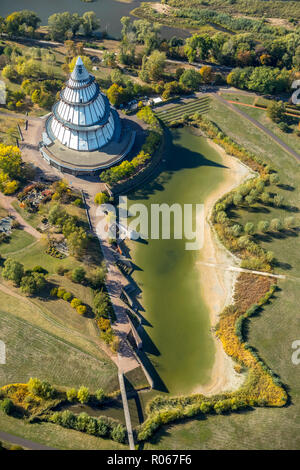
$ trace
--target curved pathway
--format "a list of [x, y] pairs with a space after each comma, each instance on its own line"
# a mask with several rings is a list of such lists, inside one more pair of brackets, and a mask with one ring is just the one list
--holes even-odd
[[53, 448], [31, 441], [28, 440], [5, 432], [0, 431], [0, 439], [1, 439], [9, 443], [9, 444], [18, 445], [27, 449], [32, 450], [55, 450], [57, 449]]
[[265, 133], [274, 141], [281, 147], [291, 155], [299, 161], [300, 161], [300, 155], [284, 142], [277, 136], [271, 131], [259, 122], [245, 113], [241, 110], [237, 108], [231, 103], [227, 101], [218, 94], [214, 92], [214, 95], [218, 101], [219, 101], [228, 107], [233, 111], [241, 116], [245, 119], [247, 120], [257, 127]]
[[15, 197], [7, 196], [1, 193], [0, 194], [0, 203], [2, 207], [6, 209], [13, 218], [18, 221], [22, 229], [37, 239], [40, 239], [42, 235], [38, 231], [22, 218], [22, 217], [12, 205], [12, 202], [16, 200], [16, 198]]

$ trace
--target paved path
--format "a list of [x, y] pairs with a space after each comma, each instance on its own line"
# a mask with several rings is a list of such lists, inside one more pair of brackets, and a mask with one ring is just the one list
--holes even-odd
[[205, 266], [211, 267], [218, 268], [229, 271], [241, 272], [251, 274], [264, 276], [279, 279], [286, 279], [286, 275], [275, 274], [271, 273], [252, 270], [247, 269], [236, 266], [218, 264], [201, 261], [197, 262]]
[[134, 354], [132, 349], [128, 343], [126, 338], [131, 329], [126, 311], [126, 307], [120, 297], [122, 289], [129, 283], [116, 265], [114, 251], [108, 242], [102, 239], [97, 233], [97, 225], [99, 217], [97, 214], [97, 207], [93, 202], [90, 197], [87, 197], [87, 208], [89, 212], [92, 227], [95, 234], [97, 234], [100, 245], [106, 264], [107, 272], [106, 281], [106, 285], [111, 301], [117, 319], [112, 326], [113, 330], [118, 336], [120, 340], [120, 346], [118, 354], [118, 362], [119, 370], [125, 373], [139, 366], [139, 364]]
[[299, 161], [300, 161], [300, 155], [284, 142], [270, 130], [256, 120], [245, 113], [241, 110], [237, 108], [231, 103], [227, 101], [215, 92], [214, 95], [218, 101], [219, 101], [228, 107], [233, 111], [241, 116], [263, 131], [265, 133], [274, 141], [287, 152]]
[[11, 444], [13, 444], [21, 446], [27, 449], [34, 450], [55, 450], [57, 449], [53, 448], [25, 439], [24, 439], [20, 437], [0, 431], [0, 439], [1, 439]]
[[133, 435], [131, 419], [129, 409], [126, 391], [124, 380], [124, 376], [122, 372], [119, 372], [118, 375], [119, 382], [123, 405], [125, 420], [127, 431], [130, 450], [135, 450], [134, 440]]

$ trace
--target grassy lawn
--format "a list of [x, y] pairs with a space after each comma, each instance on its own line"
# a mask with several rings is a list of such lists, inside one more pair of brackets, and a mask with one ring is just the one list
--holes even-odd
[[297, 117], [293, 118], [292, 116], [288, 116], [290, 123], [290, 127], [291, 131], [287, 133], [282, 131], [277, 124], [272, 121], [267, 115], [265, 110], [263, 110], [256, 108], [252, 108], [237, 104], [236, 106], [244, 112], [255, 119], [269, 129], [274, 133], [287, 144], [297, 152], [300, 153], [300, 139], [295, 132], [298, 126], [299, 120]]
[[77, 431], [66, 429], [50, 423], [29, 423], [6, 415], [0, 411], [0, 429], [8, 433], [49, 446], [54, 448], [68, 450], [128, 450], [127, 446], [120, 444], [108, 439], [104, 439], [88, 435]]
[[23, 250], [19, 253], [17, 252], [11, 255], [15, 259], [23, 263], [27, 269], [31, 269], [38, 265], [43, 266], [50, 274], [55, 272], [59, 266], [63, 266], [68, 269], [71, 269], [82, 264], [73, 257], [69, 256], [62, 260], [51, 256], [45, 252], [47, 247], [47, 243], [45, 239], [42, 239], [32, 246], [29, 246]]
[[242, 103], [249, 104], [253, 105], [255, 100], [255, 96], [247, 95], [248, 94], [226, 93], [222, 92], [221, 95], [225, 100], [233, 101]]
[[14, 229], [12, 232], [9, 243], [4, 242], [0, 246], [0, 250], [2, 255], [9, 255], [15, 252], [22, 250], [27, 247], [34, 243], [36, 239], [30, 234], [24, 231], [25, 230]]
[[[282, 409], [258, 408], [251, 411], [241, 412], [223, 416], [211, 416], [195, 419], [164, 427], [153, 438], [151, 442], [145, 445], [145, 449], [202, 449], [298, 449], [300, 444], [298, 429], [300, 412], [300, 378], [297, 367], [291, 360], [293, 341], [299, 339], [297, 313], [300, 275], [299, 248], [299, 238], [295, 232], [294, 236], [285, 234], [281, 237], [270, 236], [270, 238], [262, 242], [267, 249], [273, 251], [283, 264], [279, 270], [287, 275], [287, 279], [278, 281], [279, 290], [271, 304], [265, 306], [260, 315], [256, 316], [249, 321], [248, 340], [249, 344], [255, 347], [263, 359], [281, 378], [283, 383], [287, 384], [291, 403]], [[264, 133], [248, 122], [243, 123], [238, 115], [229, 110], [226, 106], [212, 99], [208, 117], [234, 140], [267, 161], [279, 171], [281, 183], [288, 186], [276, 189], [291, 206], [299, 207], [299, 187], [300, 183], [299, 164], [293, 157], [286, 153]], [[280, 209], [258, 206], [258, 212], [240, 211], [236, 216], [243, 220], [253, 220], [256, 224], [258, 220], [288, 216], [290, 212]]]
[[[7, 363], [0, 368], [0, 385], [18, 382], [27, 382], [31, 376], [43, 379], [60, 386], [73, 386], [78, 387], [84, 384], [92, 390], [102, 387], [108, 391], [112, 391], [118, 389], [115, 365], [110, 360], [102, 355], [102, 358], [95, 356], [72, 343], [74, 334], [70, 329], [67, 339], [59, 337], [49, 330], [45, 321], [42, 326], [35, 323], [29, 310], [33, 310], [35, 314], [40, 313], [34, 304], [29, 305], [18, 300], [10, 298], [8, 306], [1, 309], [0, 322], [0, 338], [5, 341], [7, 354]], [[26, 317], [11, 313], [18, 308], [27, 313]], [[1, 300], [7, 296], [1, 292], [0, 296]]]
[[[19, 140], [19, 133], [17, 128], [17, 124], [19, 124], [22, 130], [22, 126], [24, 126], [24, 121], [21, 119], [16, 119], [12, 117], [12, 118], [5, 116], [5, 117], [0, 115], [0, 142], [2, 142], [7, 145], [16, 145], [16, 141], [17, 137]], [[1, 106], [0, 108], [0, 112], [2, 110]]]

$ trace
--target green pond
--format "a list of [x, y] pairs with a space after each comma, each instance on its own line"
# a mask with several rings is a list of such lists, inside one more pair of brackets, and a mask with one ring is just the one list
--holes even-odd
[[[208, 308], [202, 299], [199, 269], [203, 269], [197, 263], [201, 257], [201, 250], [193, 251], [185, 250], [185, 240], [168, 240], [158, 239], [143, 243], [131, 240], [127, 242], [133, 262], [137, 265], [138, 269], [134, 271], [133, 278], [141, 290], [140, 301], [143, 311], [145, 333], [143, 338], [146, 357], [156, 374], [156, 388], [175, 394], [190, 393], [199, 385], [203, 385], [209, 381], [215, 353]], [[151, 204], [172, 203], [187, 204], [202, 204], [223, 179], [225, 169], [222, 165], [220, 156], [207, 142], [205, 138], [197, 136], [188, 128], [180, 128], [167, 133], [163, 167], [159, 175], [140, 190], [129, 195], [129, 212], [131, 203], [144, 203], [149, 210]]]

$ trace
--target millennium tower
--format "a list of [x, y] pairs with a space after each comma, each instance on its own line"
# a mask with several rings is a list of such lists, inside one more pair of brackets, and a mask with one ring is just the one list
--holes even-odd
[[123, 125], [118, 113], [110, 104], [107, 98], [101, 91], [93, 75], [89, 73], [83, 63], [82, 59], [78, 57], [74, 69], [60, 94], [60, 101], [54, 104], [51, 114], [47, 120], [46, 127], [40, 147], [42, 155], [48, 162], [62, 171], [76, 174], [93, 173], [101, 169], [107, 168], [123, 158], [130, 150], [134, 142], [135, 132], [127, 128], [124, 133]]

